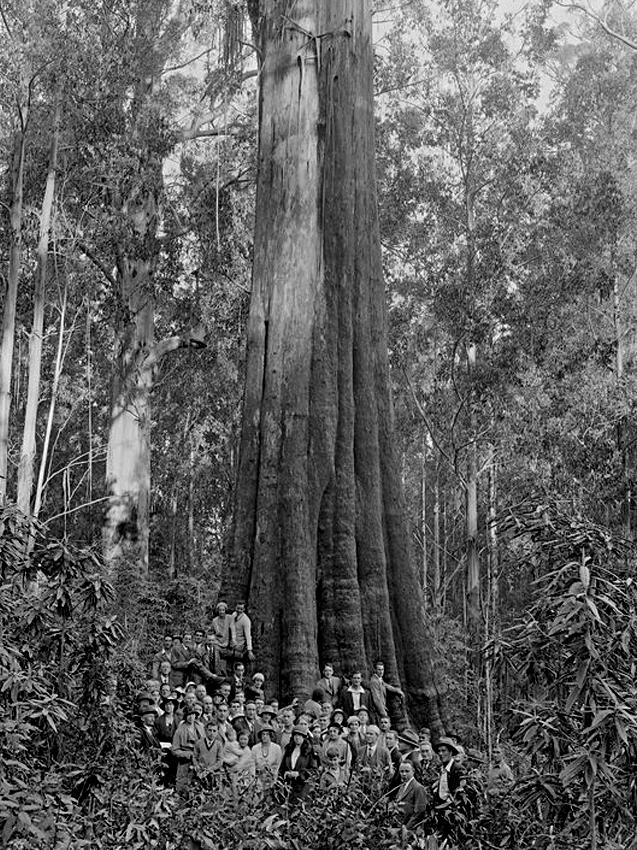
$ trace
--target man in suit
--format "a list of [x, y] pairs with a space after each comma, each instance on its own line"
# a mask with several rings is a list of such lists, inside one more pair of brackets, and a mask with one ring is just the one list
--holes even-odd
[[357, 671], [352, 674], [351, 683], [346, 690], [341, 692], [340, 705], [348, 718], [353, 715], [362, 707], [366, 707], [369, 711], [371, 707], [371, 693], [362, 686], [362, 673]]
[[339, 677], [335, 676], [332, 664], [326, 663], [323, 669], [323, 676], [315, 683], [315, 688], [322, 690], [326, 698], [331, 702], [334, 707], [337, 703], [341, 686], [341, 681]]
[[398, 768], [401, 782], [397, 790], [395, 798], [402, 810], [403, 823], [407, 829], [414, 829], [425, 819], [427, 807], [427, 796], [426, 789], [415, 778], [413, 764], [409, 761], [403, 761]]
[[400, 688], [389, 684], [384, 680], [384, 663], [378, 660], [375, 664], [373, 673], [369, 683], [372, 703], [372, 707], [378, 718], [388, 716], [387, 698], [387, 694], [394, 694], [402, 699], [404, 698], [404, 693]]
[[391, 758], [387, 748], [379, 743], [380, 730], [374, 725], [368, 725], [365, 732], [365, 744], [359, 754], [358, 766], [365, 785], [370, 785], [373, 779], [384, 781], [389, 776], [391, 769]]

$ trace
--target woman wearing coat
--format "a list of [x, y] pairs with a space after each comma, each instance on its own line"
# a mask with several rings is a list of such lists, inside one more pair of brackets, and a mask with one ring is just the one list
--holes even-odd
[[293, 802], [304, 798], [308, 792], [310, 779], [317, 767], [317, 761], [310, 742], [307, 729], [301, 726], [295, 726], [292, 733], [292, 737], [285, 749], [279, 770], [279, 777], [289, 789], [289, 801]]

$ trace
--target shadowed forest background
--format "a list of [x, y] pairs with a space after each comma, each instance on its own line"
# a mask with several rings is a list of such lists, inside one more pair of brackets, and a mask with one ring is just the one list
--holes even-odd
[[[637, 179], [636, 175], [637, 17], [619, 1], [584, 9], [531, 1], [513, 13], [491, 0], [395, 1], [374, 9], [375, 164], [388, 326], [396, 468], [403, 490], [406, 545], [421, 589], [427, 696], [411, 693], [413, 713], [490, 754], [502, 744], [518, 778], [512, 794], [480, 811], [466, 848], [635, 848], [637, 728], [635, 546], [637, 523]], [[0, 828], [6, 847], [263, 847], [264, 812], [237, 814], [206, 810], [201, 797], [179, 807], [166, 796], [146, 755], [136, 747], [131, 706], [165, 630], [208, 623], [221, 592], [239, 593], [237, 493], [255, 229], [259, 64], [259, 3], [236, 0], [109, 0], [15, 0], [0, 3], [0, 273], [4, 295], [0, 379]], [[425, 846], [386, 827], [363, 800], [266, 827], [270, 847], [337, 847], [347, 826], [362, 847]], [[423, 664], [398, 647], [388, 669], [402, 680]], [[267, 672], [297, 692], [303, 672], [287, 677], [274, 659]], [[318, 58], [329, 50], [330, 34], [304, 34]], [[319, 643], [315, 660], [333, 659]]]

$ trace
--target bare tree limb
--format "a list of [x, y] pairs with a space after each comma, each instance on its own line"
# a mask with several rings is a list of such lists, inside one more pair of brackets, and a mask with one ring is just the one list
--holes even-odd
[[455, 472], [462, 486], [466, 489], [466, 481], [463, 475], [459, 471], [456, 463], [438, 441], [423, 406], [418, 398], [412, 383], [405, 369], [403, 369], [403, 374], [410, 391], [413, 400], [417, 410], [426, 427], [437, 450]]
[[585, 5], [574, 2], [561, 2], [561, 0], [556, 0], [557, 5], [567, 9], [575, 9], [583, 12], [597, 23], [606, 34], [622, 43], [631, 49], [637, 51], [637, 42], [630, 39], [621, 33], [616, 31], [609, 26], [608, 21], [608, 11], [603, 18]]

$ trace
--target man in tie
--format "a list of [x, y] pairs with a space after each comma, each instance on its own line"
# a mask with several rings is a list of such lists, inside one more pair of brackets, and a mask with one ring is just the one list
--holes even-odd
[[379, 743], [380, 729], [374, 725], [368, 725], [365, 732], [365, 745], [362, 750], [359, 761], [360, 769], [363, 776], [369, 778], [376, 777], [380, 779], [387, 777], [391, 770], [391, 757], [386, 747]]
[[403, 761], [399, 767], [399, 772], [401, 783], [398, 788], [395, 799], [402, 809], [403, 822], [406, 828], [413, 830], [425, 819], [427, 807], [427, 791], [415, 778], [413, 764], [408, 761]]
[[323, 676], [316, 683], [315, 688], [322, 690], [326, 698], [330, 700], [332, 707], [336, 705], [341, 685], [341, 679], [335, 676], [333, 667], [331, 663], [325, 663], [323, 670]]

